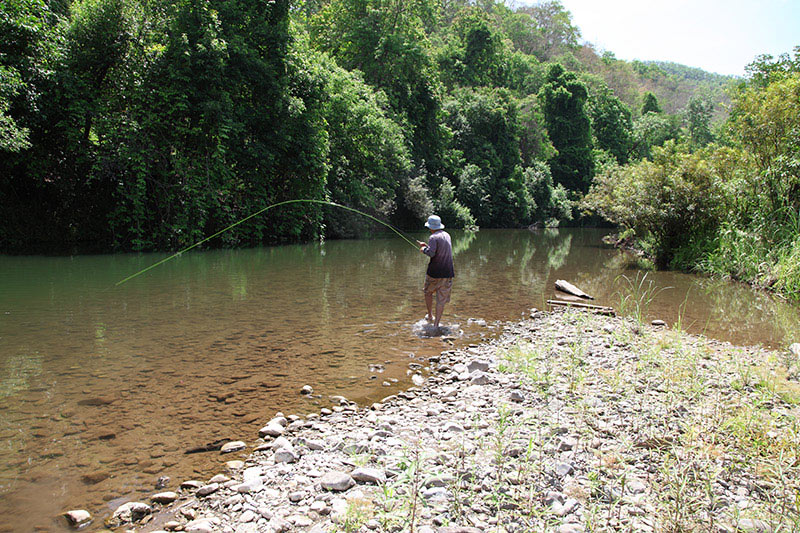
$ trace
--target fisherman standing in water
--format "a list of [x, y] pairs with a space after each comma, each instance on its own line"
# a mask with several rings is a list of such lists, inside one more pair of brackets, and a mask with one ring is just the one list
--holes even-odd
[[[431, 233], [428, 243], [417, 241], [421, 252], [431, 257], [427, 270], [423, 289], [427, 311], [426, 319], [429, 321], [434, 320], [434, 327], [438, 329], [445, 304], [450, 301], [450, 295], [454, 273], [451, 238], [445, 230], [440, 217], [436, 215], [431, 215], [425, 224]], [[435, 320], [432, 310], [434, 293], [436, 296]]]

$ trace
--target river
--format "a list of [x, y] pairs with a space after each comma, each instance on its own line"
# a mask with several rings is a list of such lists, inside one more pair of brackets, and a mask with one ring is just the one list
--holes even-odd
[[[632, 310], [634, 301], [650, 302], [642, 308], [644, 317], [679, 322], [686, 330], [737, 343], [781, 347], [800, 340], [799, 307], [745, 286], [682, 273], [639, 271], [631, 255], [601, 244], [602, 230], [483, 230], [477, 233], [452, 232], [457, 276], [443, 322], [454, 332], [455, 340], [421, 336], [417, 324], [425, 312], [420, 286], [427, 259], [398, 236], [241, 250], [221, 250], [186, 254], [116, 288], [114, 283], [166, 256], [159, 254], [124, 254], [64, 257], [0, 256], [0, 531], [68, 530], [60, 513], [83, 507], [95, 516], [94, 530], [123, 501], [148, 498], [160, 476], [170, 476], [169, 489], [186, 479], [205, 479], [223, 470], [227, 457], [214, 452], [185, 455], [187, 449], [222, 439], [256, 442], [257, 430], [277, 412], [306, 414], [331, 405], [329, 395], [340, 395], [365, 404], [409, 386], [408, 365], [455, 345], [477, 342], [496, 334], [499, 321], [520, 319], [533, 307], [545, 309], [556, 279], [566, 279], [597, 298], [594, 303]], [[311, 398], [299, 393], [304, 384], [315, 388]], [[640, 298], [633, 298], [636, 286], [649, 291]]]

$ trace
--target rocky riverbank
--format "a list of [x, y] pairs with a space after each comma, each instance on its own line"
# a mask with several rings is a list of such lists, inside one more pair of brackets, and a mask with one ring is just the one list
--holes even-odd
[[190, 481], [117, 511], [110, 525], [145, 531], [230, 532], [436, 531], [442, 533], [492, 531], [752, 531], [765, 532], [800, 531], [800, 387], [798, 383], [798, 353], [740, 348], [660, 327], [569, 310], [551, 313], [534, 312], [529, 320], [507, 325], [501, 337], [487, 344], [443, 352], [425, 368], [412, 364], [418, 386], [370, 406], [359, 407], [340, 397], [332, 407], [304, 417], [277, 415], [256, 435], [225, 445], [228, 471], [208, 480]]

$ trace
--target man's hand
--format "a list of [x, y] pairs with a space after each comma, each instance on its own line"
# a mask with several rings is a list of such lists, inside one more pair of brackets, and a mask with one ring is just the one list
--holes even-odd
[[421, 241], [417, 241], [417, 243], [419, 247], [420, 251], [422, 251], [424, 247], [428, 246], [427, 245], [427, 243]]

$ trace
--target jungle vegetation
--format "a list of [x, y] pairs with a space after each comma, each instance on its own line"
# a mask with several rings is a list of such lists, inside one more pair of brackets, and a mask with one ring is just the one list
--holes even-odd
[[[363, 210], [404, 227], [416, 227], [432, 210], [440, 213], [450, 226], [517, 227], [611, 221], [665, 266], [715, 271], [797, 294], [799, 274], [798, 56], [760, 57], [741, 80], [671, 63], [624, 61], [583, 41], [567, 10], [556, 0], [518, 7], [500, 1], [484, 0], [5, 0], [0, 13], [0, 250], [14, 251], [90, 244], [94, 250], [173, 250], [182, 248], [272, 203], [295, 198], [326, 199]], [[291, 210], [273, 210], [222, 235], [214, 246], [242, 246], [362, 235], [366, 225], [354, 216], [315, 205], [292, 206]]]

